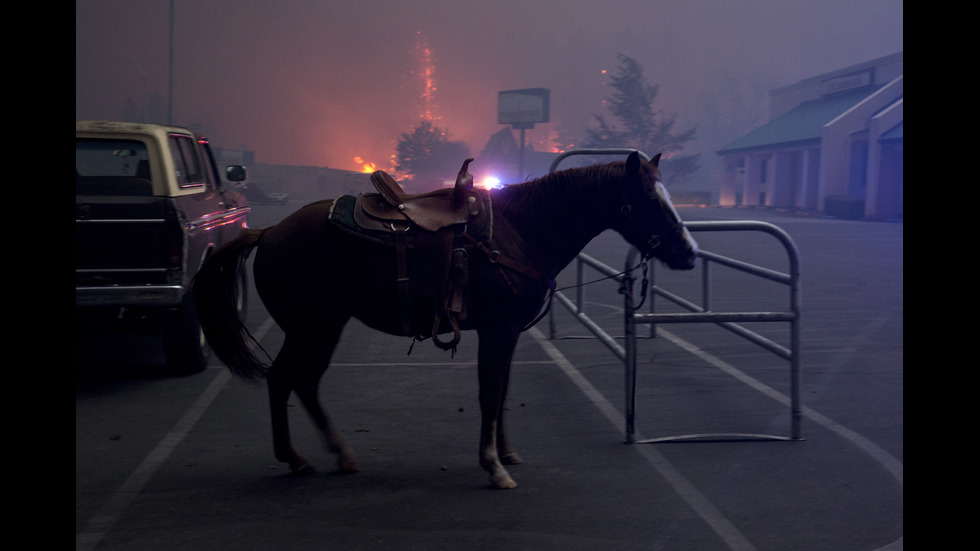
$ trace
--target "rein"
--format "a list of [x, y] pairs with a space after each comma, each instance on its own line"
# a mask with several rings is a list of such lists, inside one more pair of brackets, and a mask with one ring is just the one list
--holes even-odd
[[[462, 235], [486, 255], [492, 264], [498, 264], [509, 268], [527, 276], [548, 288], [548, 297], [543, 308], [536, 317], [523, 328], [522, 332], [528, 330], [540, 321], [550, 310], [553, 298], [557, 285], [555, 281], [530, 267], [501, 254], [499, 250], [492, 249], [485, 243], [479, 241], [468, 233], [464, 232]], [[504, 271], [500, 270], [501, 276], [516, 295], [518, 291]]]
[[603, 281], [620, 277], [627, 274], [630, 274], [638, 268], [643, 266], [645, 275], [647, 270], [646, 265], [649, 259], [645, 257], [636, 265], [632, 268], [622, 271], [618, 273], [593, 280], [573, 285], [563, 286], [565, 287], [556, 288], [555, 291], [564, 291], [564, 290], [582, 287]]
[[[498, 250], [492, 249], [485, 243], [478, 240], [468, 233], [464, 232], [462, 235], [484, 253], [485, 253], [492, 264], [499, 264], [509, 268], [525, 275], [544, 285], [553, 291], [557, 288], [555, 281], [526, 265], [518, 262], [504, 255]], [[508, 279], [508, 283], [516, 294], [516, 289]]]
[[[610, 279], [618, 278], [627, 274], [631, 274], [638, 268], [642, 267], [643, 277], [641, 287], [641, 302], [634, 307], [634, 312], [642, 306], [646, 299], [649, 280], [647, 275], [648, 271], [648, 263], [651, 258], [643, 256], [636, 266], [618, 273], [579, 284], [571, 285], [555, 289], [555, 291], [560, 291], [582, 287]], [[619, 290], [620, 294], [625, 294], [625, 280]]]

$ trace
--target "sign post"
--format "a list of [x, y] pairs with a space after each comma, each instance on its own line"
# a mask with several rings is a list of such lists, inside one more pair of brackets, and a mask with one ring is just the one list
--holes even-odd
[[550, 114], [550, 90], [546, 88], [525, 89], [504, 91], [498, 92], [498, 124], [509, 124], [515, 129], [520, 129], [520, 158], [518, 170], [518, 175], [523, 177], [524, 167], [525, 131], [534, 128], [534, 124], [540, 122], [549, 122]]

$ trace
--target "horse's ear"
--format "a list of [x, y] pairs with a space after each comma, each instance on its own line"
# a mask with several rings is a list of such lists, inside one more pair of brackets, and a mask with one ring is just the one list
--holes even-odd
[[640, 163], [639, 155], [637, 151], [634, 151], [629, 154], [626, 162], [626, 166], [627, 174], [631, 175], [635, 175], [639, 173]]
[[661, 158], [662, 153], [657, 153], [651, 161], [653, 165], [659, 168], [659, 162]]

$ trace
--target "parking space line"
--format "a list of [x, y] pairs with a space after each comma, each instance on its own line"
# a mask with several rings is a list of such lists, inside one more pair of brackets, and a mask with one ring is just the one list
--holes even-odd
[[[806, 406], [801, 407], [803, 417], [822, 426], [846, 440], [850, 441], [853, 445], [876, 461], [885, 471], [891, 475], [900, 486], [904, 486], [904, 474], [903, 463], [881, 447], [860, 434], [842, 425]], [[710, 354], [670, 332], [661, 328], [659, 334], [682, 349], [730, 375], [750, 387], [788, 407], [792, 404], [789, 397], [744, 373], [730, 364]]]
[[[231, 378], [230, 371], [221, 366], [220, 371], [212, 381], [176, 424], [163, 438], [91, 519], [86, 524], [80, 533], [76, 535], [76, 551], [88, 551], [96, 546], [141, 492], [150, 479], [187, 435]], [[272, 326], [272, 321], [270, 317], [256, 333], [256, 340], [261, 339]]]
[[88, 550], [94, 548], [140, 493], [149, 480], [190, 431], [231, 377], [229, 370], [221, 370], [213, 380], [173, 428], [159, 443], [95, 515], [89, 521], [76, 537], [76, 551]]
[[[643, 456], [654, 468], [731, 549], [737, 551], [748, 551], [755, 550], [755, 546], [701, 493], [663, 456], [652, 446], [637, 445], [632, 447]], [[624, 417], [575, 367], [538, 329], [532, 327], [528, 332], [548, 355], [604, 415], [619, 429], [625, 425]], [[643, 439], [642, 435], [636, 433], [637, 439]]]

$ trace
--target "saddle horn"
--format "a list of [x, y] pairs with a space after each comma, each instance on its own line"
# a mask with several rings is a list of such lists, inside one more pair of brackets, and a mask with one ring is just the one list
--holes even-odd
[[456, 180], [452, 197], [453, 208], [458, 210], [466, 201], [466, 195], [473, 185], [473, 177], [468, 172], [468, 166], [474, 159], [469, 157], [463, 163]]

